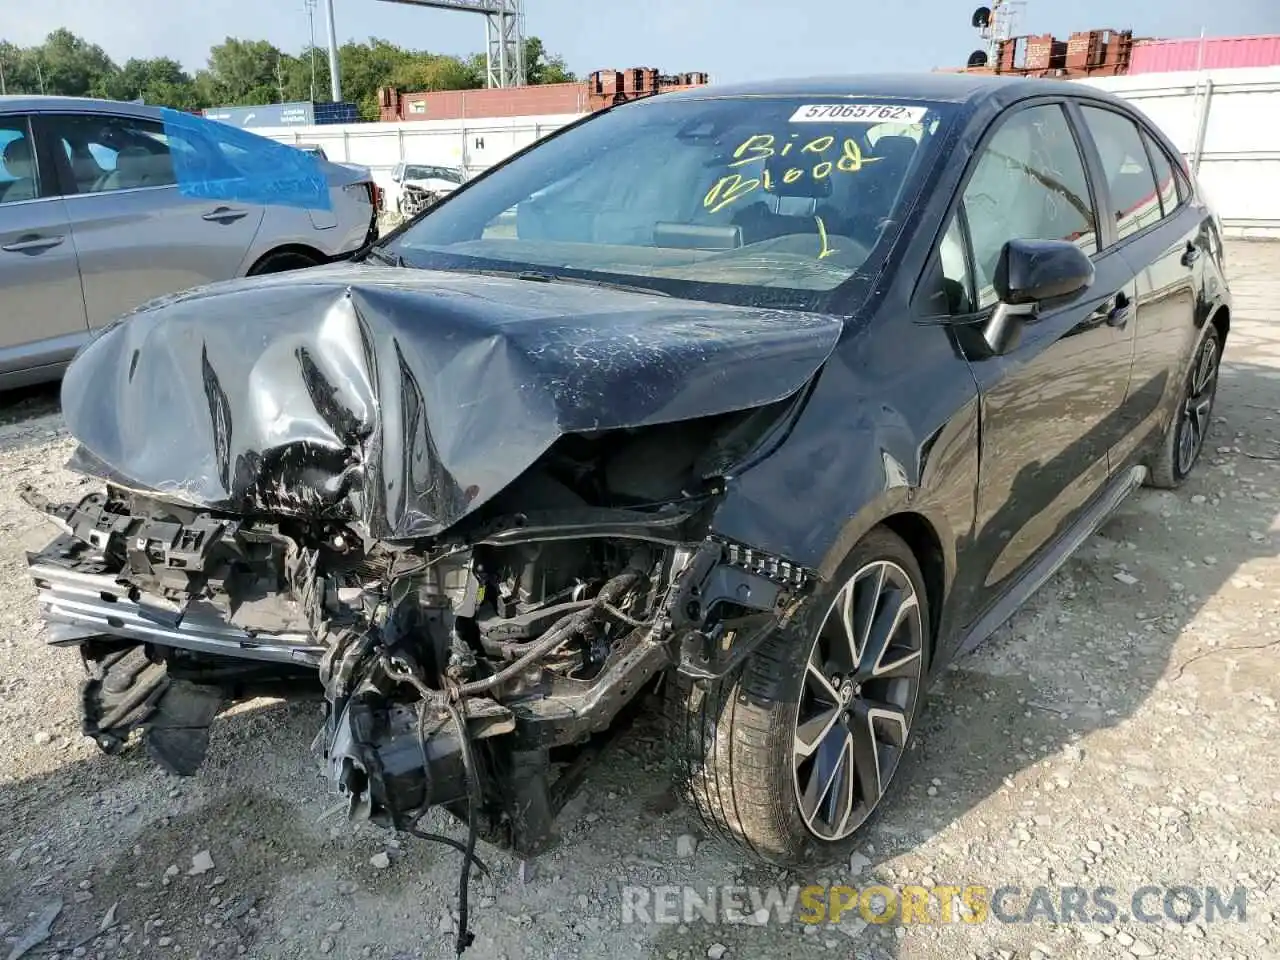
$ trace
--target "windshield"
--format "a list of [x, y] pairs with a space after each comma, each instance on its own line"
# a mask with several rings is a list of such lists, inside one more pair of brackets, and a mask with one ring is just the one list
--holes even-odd
[[824, 103], [821, 97], [691, 99], [655, 97], [599, 114], [466, 186], [387, 243], [410, 267], [528, 271], [644, 286], [691, 299], [820, 309], [830, 292], [850, 280], [895, 233], [952, 106], [937, 103], [851, 99]]
[[459, 170], [445, 167], [414, 165], [405, 167], [404, 179], [413, 180], [439, 179], [458, 184], [462, 183], [462, 176]]

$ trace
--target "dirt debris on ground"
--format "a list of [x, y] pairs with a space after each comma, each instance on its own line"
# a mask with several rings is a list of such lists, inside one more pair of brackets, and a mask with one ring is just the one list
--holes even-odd
[[[476, 880], [471, 897], [474, 960], [842, 958], [924, 960], [1107, 957], [1270, 960], [1280, 952], [1280, 482], [1280, 244], [1234, 243], [1228, 251], [1235, 306], [1210, 447], [1194, 478], [1176, 494], [1142, 490], [985, 647], [951, 668], [935, 688], [910, 757], [848, 866], [796, 878], [746, 861], [734, 847], [700, 834], [696, 817], [670, 799], [663, 734], [646, 718], [614, 745], [560, 821], [564, 835], [557, 849], [529, 864], [484, 847], [492, 877]], [[79, 734], [77, 691], [84, 672], [75, 654], [45, 647], [22, 552], [47, 542], [52, 531], [16, 498], [20, 485], [33, 482], [52, 497], [71, 497], [89, 487], [62, 467], [73, 446], [57, 414], [56, 389], [0, 400], [0, 958], [20, 949], [51, 915], [49, 938], [25, 951], [28, 958], [356, 958], [407, 960], [452, 956], [458, 863], [455, 852], [346, 822], [308, 749], [318, 721], [315, 704], [240, 703], [217, 723], [208, 760], [196, 778], [178, 779], [156, 770], [138, 748], [107, 758]], [[981, 922], [865, 924], [854, 912], [837, 925], [782, 923], [748, 902], [741, 923], [624, 923], [623, 901], [641, 886], [764, 887], [815, 884], [1018, 887], [1011, 911], [1025, 914], [1035, 888], [1111, 888], [1122, 913], [1143, 886], [1247, 891], [1245, 920], [1067, 922], [1040, 912], [1029, 923]], [[428, 827], [461, 837], [461, 828], [440, 817]]]

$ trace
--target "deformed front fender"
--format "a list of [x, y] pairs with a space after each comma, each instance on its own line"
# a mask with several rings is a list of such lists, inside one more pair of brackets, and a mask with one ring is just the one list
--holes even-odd
[[724, 499], [712, 519], [713, 533], [783, 558], [828, 579], [870, 528], [896, 517], [908, 517], [900, 525], [907, 534], [926, 530], [942, 560], [941, 580], [945, 592], [953, 578], [958, 544], [971, 537], [976, 513], [979, 447], [977, 386], [944, 329], [903, 322], [903, 337], [891, 344], [870, 335], [870, 323], [854, 326], [821, 371], [802, 414], [773, 453], [729, 480]]

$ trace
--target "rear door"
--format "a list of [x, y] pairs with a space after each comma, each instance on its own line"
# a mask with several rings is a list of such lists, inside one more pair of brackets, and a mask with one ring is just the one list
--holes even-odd
[[1134, 459], [1153, 435], [1162, 435], [1196, 336], [1197, 291], [1202, 257], [1208, 254], [1208, 237], [1202, 233], [1205, 213], [1193, 209], [1164, 148], [1129, 113], [1100, 104], [1080, 102], [1080, 115], [1095, 147], [1100, 176], [1108, 183], [1117, 248], [1137, 275], [1138, 287], [1135, 316], [1136, 348], [1129, 392], [1124, 405], [1130, 422], [1124, 437], [1113, 451], [1113, 465], [1119, 467]]
[[0, 115], [0, 374], [66, 360], [87, 336], [85, 311], [71, 230], [63, 200], [57, 195], [56, 180], [36, 148], [28, 115]]
[[[1108, 450], [1115, 443], [1133, 355], [1133, 327], [1127, 320], [1135, 292], [1132, 271], [1119, 254], [1109, 250], [1097, 217], [1095, 193], [1063, 102], [1039, 101], [1008, 111], [985, 136], [939, 252], [943, 279], [938, 300], [952, 313], [975, 320], [955, 326], [981, 393], [981, 453], [975, 541], [958, 579], [971, 624], [1074, 523], [1109, 481]], [[1005, 243], [1013, 239], [1069, 240], [1092, 258], [1096, 273], [1093, 286], [1071, 301], [1042, 311], [1034, 322], [1023, 325], [1019, 342], [1003, 355], [993, 355], [981, 345], [981, 329], [997, 302], [993, 281], [996, 262]]]
[[152, 298], [239, 275], [263, 218], [264, 207], [249, 203], [216, 201], [183, 194], [174, 175], [173, 151], [190, 151], [201, 160], [184, 165], [184, 169], [215, 169], [219, 159], [210, 145], [167, 131], [160, 121], [119, 115], [70, 113], [41, 116], [41, 129], [62, 166], [67, 208], [80, 268], [89, 326], [100, 327]]

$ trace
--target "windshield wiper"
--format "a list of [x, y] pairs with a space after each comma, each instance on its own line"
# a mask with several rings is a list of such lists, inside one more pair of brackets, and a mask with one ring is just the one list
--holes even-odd
[[402, 255], [391, 251], [386, 248], [379, 245], [373, 245], [367, 251], [365, 257], [386, 265], [397, 267], [408, 267], [408, 264]]
[[668, 293], [648, 287], [602, 280], [582, 278], [546, 273], [538, 271], [521, 271], [513, 273], [505, 273], [501, 271], [491, 271], [496, 275], [511, 276], [517, 279], [534, 282], [553, 283], [567, 283], [597, 287], [664, 297], [670, 297]]

